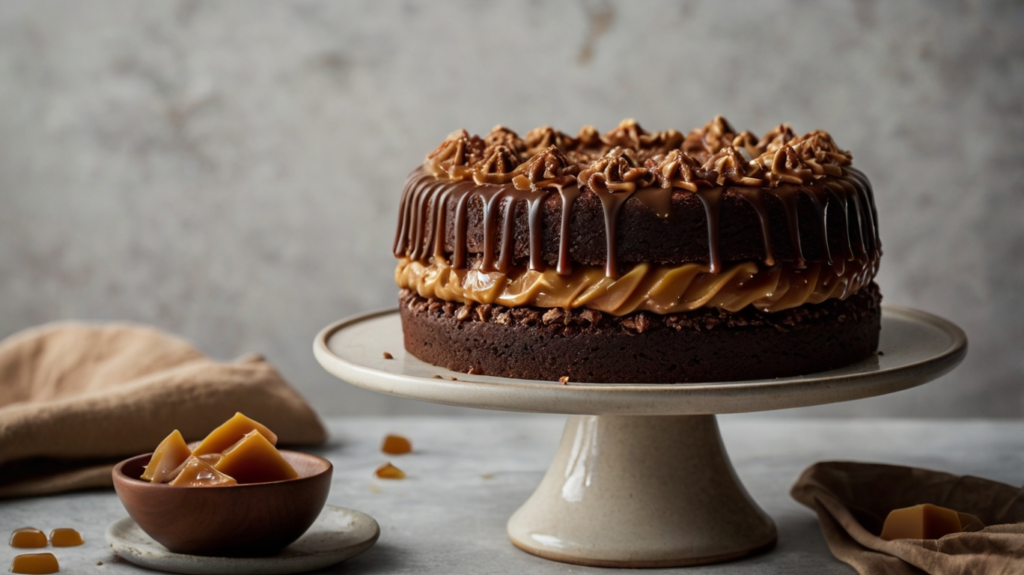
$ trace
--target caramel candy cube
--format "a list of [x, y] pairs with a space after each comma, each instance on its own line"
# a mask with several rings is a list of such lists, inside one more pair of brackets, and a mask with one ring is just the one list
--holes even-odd
[[958, 512], [953, 510], [929, 504], [924, 504], [895, 510], [890, 512], [885, 521], [880, 537], [885, 540], [908, 539], [937, 539], [948, 534], [961, 532], [962, 528]]
[[209, 454], [198, 456], [192, 456], [181, 463], [170, 475], [171, 480], [178, 477], [181, 472], [189, 462], [189, 459], [196, 458], [212, 466], [214, 466], [222, 459], [223, 455], [219, 453]]
[[406, 478], [406, 474], [401, 470], [388, 462], [376, 469], [375, 474], [378, 478], [387, 479], [393, 479], [398, 480]]
[[207, 435], [192, 451], [193, 455], [202, 455], [223, 452], [238, 442], [247, 434], [257, 431], [265, 437], [273, 447], [277, 442], [277, 436], [265, 426], [249, 418], [241, 413], [236, 413], [233, 417]]
[[173, 471], [186, 460], [192, 454], [178, 429], [169, 434], [158, 446], [154, 452], [142, 475], [141, 479], [157, 483], [169, 482], [174, 476]]
[[192, 455], [185, 463], [179, 474], [169, 485], [174, 486], [201, 487], [210, 487], [228, 485], [236, 485], [237, 481], [232, 477], [219, 471], [206, 461]]
[[11, 565], [10, 572], [18, 574], [50, 574], [59, 572], [59, 565], [55, 556], [51, 553], [20, 554], [14, 558]]
[[11, 547], [20, 548], [41, 548], [47, 546], [47, 540], [46, 536], [41, 530], [30, 527], [15, 529], [11, 535], [9, 542]]
[[298, 478], [298, 474], [290, 464], [284, 459], [271, 442], [258, 431], [252, 431], [223, 453], [223, 458], [214, 466], [217, 470], [233, 477], [241, 484], [269, 482]]
[[84, 541], [81, 535], [77, 530], [70, 528], [56, 528], [51, 531], [49, 538], [51, 544], [55, 547], [70, 547], [83, 545]]
[[411, 442], [406, 438], [398, 435], [389, 434], [385, 438], [381, 448], [382, 453], [398, 455], [399, 454], [405, 454], [412, 451]]

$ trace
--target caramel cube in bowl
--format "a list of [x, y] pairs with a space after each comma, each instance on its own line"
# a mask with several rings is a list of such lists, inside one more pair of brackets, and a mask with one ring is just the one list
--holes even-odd
[[252, 431], [224, 452], [220, 461], [216, 463], [215, 469], [234, 478], [240, 484], [271, 482], [297, 478], [298, 475], [292, 466], [284, 459], [271, 442], [258, 431]]
[[145, 469], [141, 479], [157, 483], [164, 483], [174, 478], [174, 472], [191, 454], [179, 430], [175, 430], [158, 445]]
[[200, 457], [191, 456], [186, 462], [174, 480], [168, 483], [172, 486], [203, 487], [210, 487], [226, 485], [234, 485], [238, 483], [234, 478], [219, 471], [212, 465]]
[[277, 435], [263, 425], [240, 413], [236, 413], [233, 417], [207, 435], [192, 451], [193, 455], [202, 455], [223, 452], [238, 442], [245, 436], [254, 431], [260, 432], [272, 446], [277, 444]]

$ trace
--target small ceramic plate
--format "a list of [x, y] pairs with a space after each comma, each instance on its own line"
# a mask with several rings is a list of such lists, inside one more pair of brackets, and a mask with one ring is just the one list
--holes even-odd
[[330, 566], [355, 556], [370, 548], [378, 539], [380, 531], [377, 522], [371, 517], [358, 511], [327, 505], [318, 518], [305, 534], [277, 555], [269, 557], [249, 558], [208, 557], [173, 553], [151, 538], [129, 516], [114, 522], [106, 530], [106, 540], [116, 554], [127, 561], [146, 568], [174, 573], [198, 575], [263, 575], [304, 573]]

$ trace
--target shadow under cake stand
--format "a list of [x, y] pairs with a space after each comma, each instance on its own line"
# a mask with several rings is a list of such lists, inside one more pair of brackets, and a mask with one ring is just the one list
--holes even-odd
[[316, 358], [327, 371], [346, 382], [381, 393], [451, 405], [513, 411], [570, 414], [555, 458], [534, 494], [511, 517], [506, 528], [513, 543], [525, 551], [548, 559], [584, 565], [630, 567], [682, 566], [725, 561], [772, 548], [777, 538], [772, 518], [759, 508], [740, 482], [725, 451], [714, 414], [763, 411], [853, 400], [895, 392], [926, 383], [952, 370], [966, 355], [966, 335], [957, 326], [937, 316], [905, 307], [883, 306], [880, 354], [844, 368], [797, 377], [724, 383], [672, 384], [592, 384], [521, 380], [453, 372], [421, 361], [405, 351], [398, 310], [379, 311], [345, 319], [320, 331], [313, 345]]

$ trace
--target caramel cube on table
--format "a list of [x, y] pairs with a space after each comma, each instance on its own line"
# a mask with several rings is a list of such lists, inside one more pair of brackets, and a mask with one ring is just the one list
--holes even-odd
[[45, 574], [50, 574], [59, 572], [59, 564], [55, 556], [51, 553], [35, 553], [15, 556], [11, 565], [10, 572], [18, 574], [32, 574], [36, 575]]
[[891, 511], [886, 519], [880, 536], [883, 540], [910, 539], [937, 539], [948, 534], [962, 532], [962, 527], [958, 512], [953, 510], [930, 504], [923, 504]]
[[154, 452], [142, 475], [141, 479], [157, 483], [162, 483], [173, 479], [174, 473], [181, 464], [192, 454], [178, 429], [169, 434], [158, 446]]
[[72, 528], [56, 528], [51, 531], [49, 538], [51, 543], [54, 547], [71, 547], [83, 545], [84, 541], [80, 533], [76, 530]]
[[269, 440], [258, 431], [254, 430], [246, 435], [239, 441], [224, 452], [222, 458], [214, 466], [216, 470], [232, 477], [240, 484], [270, 482], [297, 478], [298, 474], [294, 469], [283, 457]]
[[233, 417], [211, 432], [192, 450], [192, 454], [197, 456], [201, 455], [224, 452], [240, 441], [248, 434], [255, 431], [262, 435], [272, 446], [276, 444], [278, 439], [276, 434], [263, 425], [240, 413], [236, 413]]
[[406, 474], [400, 469], [394, 466], [389, 462], [382, 465], [375, 470], [375, 474], [378, 478], [387, 479], [394, 479], [398, 480], [406, 478]]
[[10, 538], [9, 543], [11, 547], [20, 548], [41, 548], [47, 546], [47, 537], [41, 530], [31, 527], [27, 527], [14, 530]]
[[411, 442], [406, 438], [402, 436], [390, 434], [385, 437], [381, 450], [384, 453], [396, 455], [410, 453], [412, 450]]

